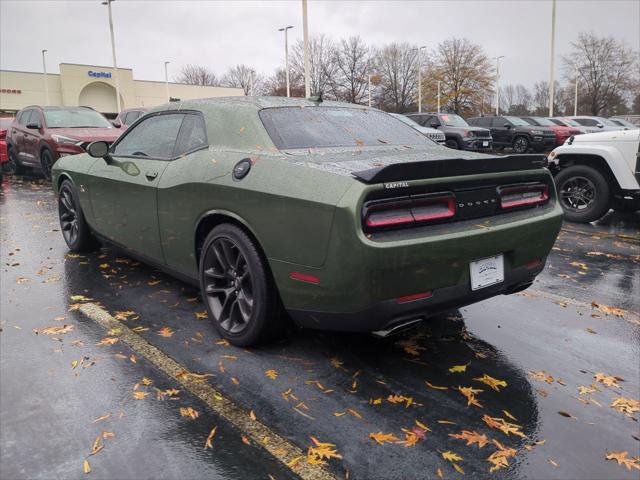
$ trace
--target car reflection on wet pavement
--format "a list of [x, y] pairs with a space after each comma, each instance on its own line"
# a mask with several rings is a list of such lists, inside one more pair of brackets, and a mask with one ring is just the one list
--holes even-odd
[[[112, 478], [295, 478], [296, 463], [314, 461], [311, 456], [301, 456], [287, 467], [177, 384], [128, 345], [104, 339], [118, 338], [73, 308], [85, 302], [96, 303], [188, 371], [211, 375], [204, 380], [305, 452], [315, 441], [334, 444], [332, 458], [324, 457], [324, 468], [339, 478], [449, 478], [459, 476], [511, 478], [637, 478], [633, 457], [640, 455], [638, 420], [640, 337], [637, 294], [640, 289], [640, 215], [611, 214], [594, 225], [565, 224], [545, 270], [531, 289], [516, 295], [498, 297], [429, 319], [417, 328], [384, 340], [365, 335], [293, 330], [277, 343], [249, 350], [232, 347], [220, 339], [208, 321], [197, 290], [107, 247], [88, 255], [69, 254], [58, 229], [55, 197], [46, 183], [28, 178], [4, 180], [0, 222], [2, 247], [1, 420], [1, 477], [81, 477], [86, 458], [94, 475]], [[606, 460], [606, 455], [627, 451], [626, 461]], [[207, 437], [217, 425], [211, 448], [204, 449]], [[188, 415], [188, 407], [199, 413], [196, 419]]]

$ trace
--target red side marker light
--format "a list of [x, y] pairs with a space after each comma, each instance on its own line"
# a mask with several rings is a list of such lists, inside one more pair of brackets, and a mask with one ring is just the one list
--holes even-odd
[[428, 292], [419, 293], [411, 295], [400, 297], [395, 300], [399, 304], [406, 303], [417, 300], [428, 298], [432, 296], [432, 291], [426, 291]]
[[543, 261], [539, 258], [534, 260], [533, 260], [525, 264], [525, 267], [528, 269], [533, 269], [539, 266], [542, 262]]
[[292, 272], [289, 274], [289, 278], [307, 283], [315, 284], [319, 284], [321, 282], [320, 281], [319, 277], [318, 277], [311, 275], [298, 272]]

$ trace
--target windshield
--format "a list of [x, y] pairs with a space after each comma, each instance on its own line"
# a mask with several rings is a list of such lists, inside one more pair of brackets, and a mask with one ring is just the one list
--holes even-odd
[[635, 125], [632, 123], [623, 119], [615, 118], [616, 119], [611, 119], [611, 121], [621, 126], [622, 126], [634, 129], [639, 129], [638, 125]]
[[48, 128], [113, 128], [109, 121], [99, 113], [90, 109], [77, 108], [79, 109], [70, 109], [48, 110], [44, 111], [46, 122]]
[[525, 126], [529, 126], [529, 123], [528, 123], [520, 118], [516, 117], [509, 116], [504, 118], [506, 119], [514, 125]]
[[390, 115], [394, 117], [413, 128], [421, 126], [418, 123], [411, 119], [401, 114], [397, 114], [391, 113]]
[[439, 116], [442, 123], [447, 126], [460, 127], [465, 127], [469, 126], [467, 122], [462, 118], [458, 115], [452, 114], [443, 114]]
[[279, 107], [261, 110], [259, 115], [270, 137], [278, 149], [322, 148], [364, 146], [401, 145], [434, 145], [429, 139], [417, 131], [383, 112], [352, 108], [328, 107]]
[[555, 124], [551, 121], [548, 119], [540, 117], [534, 117], [533, 119], [538, 125], [543, 126], [555, 126]]
[[562, 118], [559, 120], [565, 124], [565, 125], [577, 127], [581, 127], [582, 125], [575, 121], [575, 120], [567, 118]]

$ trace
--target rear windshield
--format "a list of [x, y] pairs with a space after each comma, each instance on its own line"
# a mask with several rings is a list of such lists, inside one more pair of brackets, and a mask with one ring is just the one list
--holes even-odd
[[99, 113], [93, 110], [87, 109], [62, 109], [58, 110], [45, 110], [46, 123], [48, 128], [113, 128], [112, 124], [103, 116]]
[[260, 110], [260, 117], [269, 135], [278, 149], [324, 148], [337, 147], [399, 145], [434, 145], [428, 138], [404, 123], [383, 112], [352, 108], [328, 107], [279, 107]]

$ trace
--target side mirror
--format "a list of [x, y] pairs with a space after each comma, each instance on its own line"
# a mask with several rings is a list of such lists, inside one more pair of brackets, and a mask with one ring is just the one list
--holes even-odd
[[97, 158], [107, 158], [109, 155], [109, 146], [107, 142], [101, 141], [95, 141], [88, 145], [86, 150], [88, 154], [92, 157]]
[[604, 126], [603, 124], [599, 123], [598, 123], [595, 125], [599, 128], [603, 128]]
[[121, 128], [122, 124], [119, 121], [115, 120], [111, 122], [114, 127], [117, 128]]
[[504, 123], [503, 127], [509, 129], [511, 128], [511, 125], [508, 123]]
[[40, 129], [40, 126], [36, 123], [30, 122], [32, 123], [28, 123], [26, 126], [27, 129], [31, 129], [36, 130]]
[[438, 123], [434, 122], [433, 122], [428, 125], [432, 128], [437, 129], [440, 125]]

